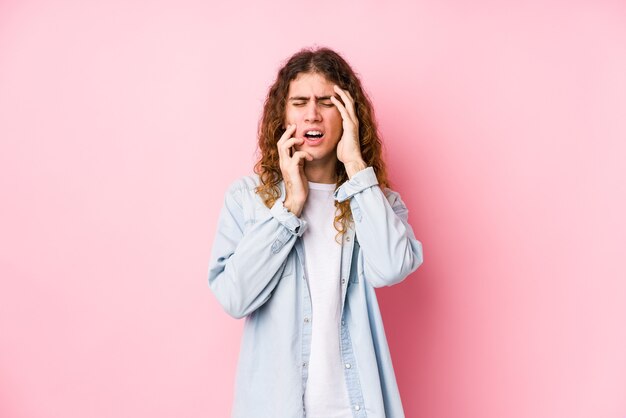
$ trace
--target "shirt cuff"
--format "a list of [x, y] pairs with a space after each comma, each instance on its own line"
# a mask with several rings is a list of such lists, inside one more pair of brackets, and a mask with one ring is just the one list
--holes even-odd
[[298, 218], [296, 215], [290, 212], [285, 208], [281, 199], [277, 199], [274, 204], [270, 210], [271, 214], [290, 232], [294, 235], [298, 236], [302, 236], [307, 228], [307, 222], [303, 219]]
[[336, 201], [341, 202], [350, 198], [354, 195], [368, 188], [379, 184], [373, 167], [368, 167], [353, 175], [351, 179], [345, 182], [335, 191], [334, 196]]

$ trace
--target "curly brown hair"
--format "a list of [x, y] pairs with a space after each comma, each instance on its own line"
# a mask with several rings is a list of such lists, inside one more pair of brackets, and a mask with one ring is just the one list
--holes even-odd
[[[260, 176], [261, 184], [255, 189], [269, 209], [280, 196], [279, 184], [282, 180], [282, 174], [279, 165], [279, 157], [277, 142], [285, 131], [284, 125], [285, 111], [290, 82], [302, 73], [318, 73], [348, 92], [354, 98], [356, 114], [359, 122], [359, 139], [363, 161], [369, 166], [373, 167], [381, 188], [390, 187], [382, 154], [382, 144], [375, 119], [373, 106], [364, 90], [358, 77], [346, 61], [337, 52], [325, 47], [320, 48], [304, 48], [290, 57], [278, 73], [275, 81], [269, 90], [265, 102], [262, 116], [259, 122], [258, 141], [259, 158], [254, 167], [254, 171]], [[349, 201], [335, 202], [337, 209], [334, 226], [339, 236], [347, 230], [348, 223], [353, 221]], [[336, 188], [349, 179], [344, 166], [339, 162], [336, 166]]]

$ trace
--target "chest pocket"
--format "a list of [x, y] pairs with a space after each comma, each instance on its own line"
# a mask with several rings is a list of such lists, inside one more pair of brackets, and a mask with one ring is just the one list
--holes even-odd
[[260, 198], [253, 190], [246, 190], [241, 193], [245, 193], [248, 195], [243, 196], [242, 205], [244, 220], [244, 226], [246, 230], [259, 221], [268, 217], [271, 217], [271, 212], [265, 205]]

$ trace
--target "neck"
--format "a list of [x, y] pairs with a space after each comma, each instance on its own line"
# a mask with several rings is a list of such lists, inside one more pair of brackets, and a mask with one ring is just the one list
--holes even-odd
[[318, 183], [335, 184], [337, 180], [336, 173], [336, 165], [339, 161], [335, 158], [327, 161], [305, 161], [304, 170], [307, 180], [313, 182]]

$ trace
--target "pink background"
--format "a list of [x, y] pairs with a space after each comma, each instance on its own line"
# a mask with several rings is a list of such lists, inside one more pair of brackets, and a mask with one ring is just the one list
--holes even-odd
[[252, 172], [256, 126], [266, 92], [283, 60], [304, 45], [328, 45], [343, 54], [359, 73], [376, 107], [393, 182], [409, 207], [411, 224], [424, 246], [425, 263], [402, 284], [377, 291], [407, 417], [448, 418], [622, 418], [626, 416], [626, 60], [626, 5], [617, 1], [458, 2], [435, 0], [397, 2], [367, 1], [250, 2], [150, 1], [0, 1], [0, 417], [15, 418], [228, 417], [242, 324], [226, 315], [206, 286], [210, 248], [225, 189], [236, 177]]

